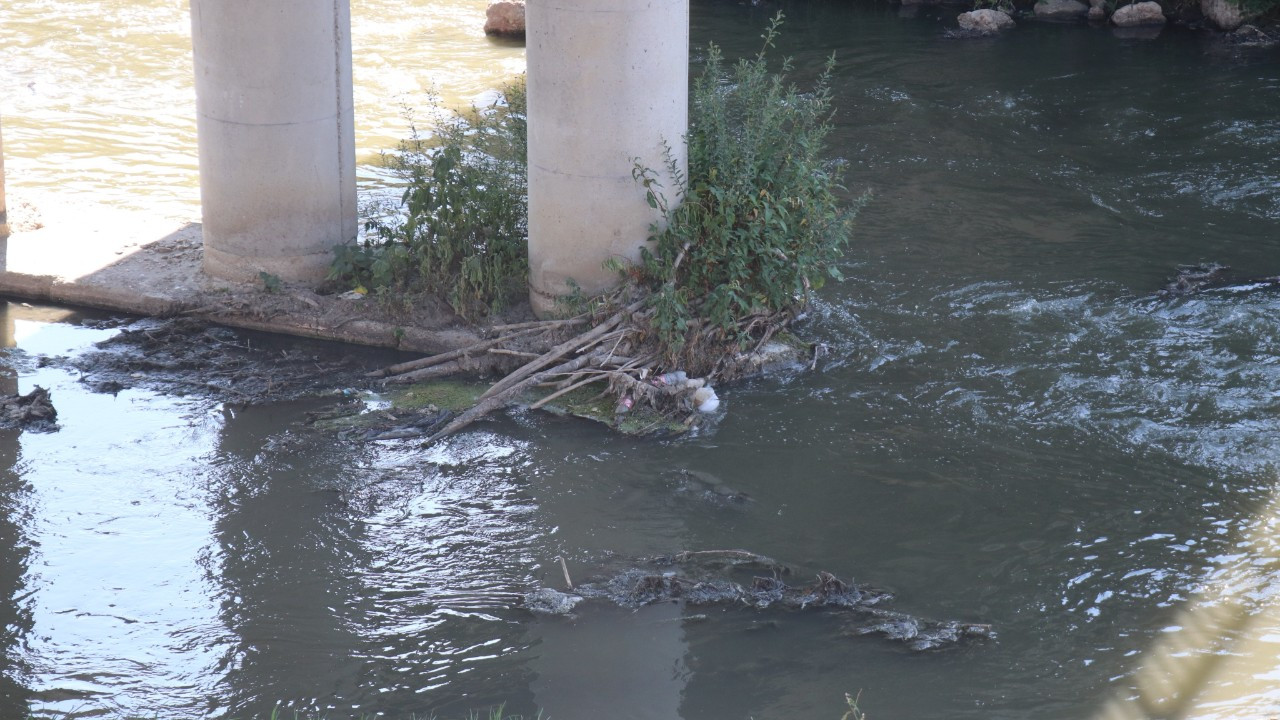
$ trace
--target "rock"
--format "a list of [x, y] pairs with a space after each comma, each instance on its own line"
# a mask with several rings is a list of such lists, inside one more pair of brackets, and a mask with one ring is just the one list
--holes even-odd
[[1199, 7], [1206, 21], [1212, 26], [1225, 31], [1233, 31], [1243, 25], [1246, 19], [1245, 15], [1239, 3], [1234, 0], [1200, 0]]
[[980, 9], [960, 14], [957, 19], [961, 28], [967, 30], [984, 34], [996, 34], [1015, 28], [1015, 21], [1006, 13], [998, 10], [988, 9]]
[[1105, 9], [1102, 5], [1094, 5], [1090, 7], [1087, 16], [1088, 20], [1093, 21], [1100, 21], [1104, 20], [1106, 16]]
[[523, 37], [525, 33], [525, 0], [492, 0], [487, 9], [484, 30], [485, 34], [515, 37]]
[[1120, 27], [1132, 27], [1148, 25], [1163, 25], [1167, 20], [1160, 5], [1156, 2], [1149, 1], [1139, 2], [1124, 6], [1118, 9], [1112, 14], [1111, 22]]
[[1083, 19], [1087, 14], [1090, 7], [1077, 0], [1041, 0], [1034, 5], [1034, 14], [1037, 19], [1065, 21]]
[[1240, 27], [1228, 36], [1230, 42], [1237, 45], [1249, 47], [1268, 47], [1280, 43], [1280, 38], [1270, 35], [1254, 26], [1246, 24]]

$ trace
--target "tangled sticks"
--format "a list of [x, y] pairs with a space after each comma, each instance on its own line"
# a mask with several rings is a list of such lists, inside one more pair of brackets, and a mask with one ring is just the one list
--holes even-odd
[[[466, 373], [507, 372], [468, 408], [426, 440], [427, 446], [460, 430], [492, 412], [520, 402], [527, 393], [541, 388], [547, 392], [529, 405], [535, 410], [573, 391], [595, 384], [603, 387], [601, 394], [615, 397], [620, 415], [635, 406], [647, 407], [690, 426], [701, 411], [713, 411], [718, 403], [711, 384], [742, 374], [744, 350], [741, 340], [730, 340], [722, 329], [692, 326], [678, 356], [660, 342], [651, 326], [652, 314], [647, 295], [625, 302], [620, 292], [593, 312], [566, 319], [528, 322], [491, 328], [496, 336], [453, 351], [385, 368], [369, 374], [388, 383], [412, 383]], [[751, 339], [755, 351], [793, 320], [791, 312], [743, 317], [740, 336]], [[659, 370], [683, 366], [690, 372], [659, 374]], [[682, 378], [678, 383], [663, 379], [677, 374]]]

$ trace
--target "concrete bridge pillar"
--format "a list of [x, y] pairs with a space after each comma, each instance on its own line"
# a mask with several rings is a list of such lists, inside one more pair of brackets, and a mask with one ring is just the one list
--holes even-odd
[[357, 229], [349, 0], [191, 0], [192, 38], [197, 98], [199, 159], [204, 243], [203, 269], [210, 275], [233, 280], [256, 281], [262, 271], [288, 281], [313, 284], [322, 280], [332, 259], [332, 247], [355, 240]]
[[664, 143], [670, 146], [682, 173], [687, 161], [685, 138], [688, 122], [689, 0], [528, 0], [526, 28], [528, 108], [529, 238], [531, 299], [535, 312], [543, 316], [555, 313], [555, 297], [570, 293], [574, 282], [588, 296], [606, 291], [617, 282], [617, 274], [601, 267], [609, 257], [635, 261], [660, 214], [647, 205], [643, 189], [631, 176], [636, 162], [657, 171], [667, 197], [674, 205], [677, 186], [668, 174]]

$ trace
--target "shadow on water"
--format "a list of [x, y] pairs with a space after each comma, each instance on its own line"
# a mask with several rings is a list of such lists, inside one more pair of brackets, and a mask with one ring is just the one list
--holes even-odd
[[222, 678], [209, 712], [243, 716], [267, 712], [279, 701], [288, 709], [329, 710], [351, 697], [357, 671], [349, 659], [358, 641], [358, 622], [349, 616], [357, 588], [347, 568], [363, 563], [357, 556], [360, 529], [348, 517], [342, 491], [344, 480], [341, 467], [327, 466], [332, 459], [320, 453], [301, 451], [287, 427], [297, 410], [289, 407], [223, 409], [217, 449], [212, 457], [206, 480], [211, 496], [213, 545], [207, 557], [208, 582], [218, 588], [219, 615], [230, 637], [217, 669]]
[[[32, 550], [27, 528], [32, 518], [31, 491], [19, 468], [21, 454], [20, 431], [16, 429], [0, 429], [0, 557], [5, 559], [0, 565], [0, 708], [26, 707], [30, 691], [26, 682], [30, 672], [20, 653], [33, 626], [28, 585]], [[7, 303], [0, 306], [0, 347], [7, 349], [15, 347], [14, 321]], [[0, 394], [10, 395], [19, 391], [17, 369], [0, 364]]]

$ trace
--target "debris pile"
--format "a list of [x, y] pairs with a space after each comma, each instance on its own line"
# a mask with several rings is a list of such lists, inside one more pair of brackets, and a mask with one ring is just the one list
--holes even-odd
[[[893, 594], [869, 586], [846, 582], [828, 572], [818, 572], [812, 585], [793, 586], [780, 579], [791, 570], [767, 557], [742, 550], [683, 552], [650, 559], [600, 579], [573, 585], [566, 572], [569, 593], [541, 587], [524, 596], [523, 607], [535, 613], [553, 615], [569, 615], [584, 601], [602, 600], [630, 609], [661, 602], [681, 602], [690, 607], [719, 606], [758, 610], [800, 611], [825, 610], [840, 612], [843, 635], [876, 635], [905, 644], [910, 650], [923, 651], [954, 645], [968, 638], [994, 638], [991, 625], [950, 620], [943, 621], [924, 619], [881, 607], [893, 599]], [[753, 573], [749, 580], [737, 581], [732, 575], [746, 571]]]
[[19, 428], [30, 431], [41, 432], [50, 432], [58, 429], [56, 422], [57, 412], [52, 403], [49, 390], [36, 385], [33, 390], [25, 395], [17, 394], [0, 397], [0, 428]]

